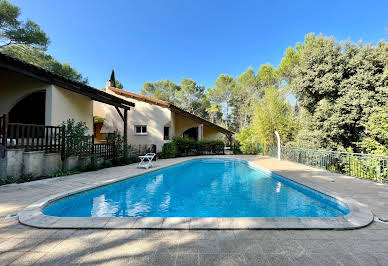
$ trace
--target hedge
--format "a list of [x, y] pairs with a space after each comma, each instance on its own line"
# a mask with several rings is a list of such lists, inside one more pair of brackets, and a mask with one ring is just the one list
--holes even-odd
[[173, 138], [172, 142], [166, 143], [164, 144], [162, 149], [163, 157], [166, 158], [195, 155], [223, 154], [224, 154], [224, 146], [225, 146], [224, 142], [219, 140], [209, 141], [205, 140], [201, 141], [198, 141], [187, 138], [183, 138], [179, 137], [180, 138]]

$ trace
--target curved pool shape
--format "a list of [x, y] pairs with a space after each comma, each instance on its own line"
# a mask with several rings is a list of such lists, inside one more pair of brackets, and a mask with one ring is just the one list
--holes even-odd
[[44, 215], [63, 217], [336, 217], [343, 216], [349, 213], [347, 206], [331, 197], [285, 178], [249, 165], [247, 162], [233, 159], [196, 159], [167, 168], [159, 170], [112, 184], [63, 198], [48, 205], [43, 211]]

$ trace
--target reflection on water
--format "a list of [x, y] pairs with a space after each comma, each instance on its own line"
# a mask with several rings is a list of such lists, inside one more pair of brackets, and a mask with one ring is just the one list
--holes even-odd
[[156, 178], [151, 180], [151, 182], [146, 185], [146, 192], [149, 193], [153, 194], [161, 183], [162, 183], [163, 179], [163, 174], [160, 174], [156, 176]]
[[118, 210], [117, 205], [105, 199], [105, 195], [100, 195], [102, 196], [94, 197], [93, 200], [93, 206], [91, 212], [91, 216], [96, 217], [110, 217], [115, 216]]
[[92, 216], [97, 217], [217, 217], [332, 217], [344, 215], [347, 210], [340, 207], [334, 202], [319, 194], [302, 190], [295, 186], [269, 176], [250, 168], [247, 164], [234, 160], [202, 159], [188, 162], [170, 168], [164, 169], [67, 198], [47, 207], [43, 212], [48, 215], [61, 216], [84, 217]]
[[276, 189], [276, 193], [280, 193], [281, 187], [282, 186], [280, 181], [279, 183], [278, 181]]

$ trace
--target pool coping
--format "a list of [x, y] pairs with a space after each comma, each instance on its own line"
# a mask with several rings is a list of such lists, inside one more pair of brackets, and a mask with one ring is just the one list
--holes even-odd
[[96, 188], [139, 176], [166, 168], [192, 160], [210, 158], [206, 156], [199, 156], [194, 158], [192, 157], [176, 162], [172, 162], [160, 167], [148, 169], [139, 174], [121, 176], [87, 185], [71, 190], [53, 195], [42, 199], [30, 205], [20, 212], [18, 217], [21, 224], [39, 228], [60, 229], [187, 229], [281, 229], [355, 229], [364, 227], [372, 223], [374, 217], [371, 211], [363, 205], [349, 197], [342, 197], [337, 193], [329, 191], [309, 182], [296, 180], [291, 177], [287, 177], [275, 171], [271, 171], [249, 161], [228, 156], [220, 157], [212, 157], [219, 159], [233, 159], [247, 162], [249, 166], [268, 173], [277, 175], [327, 195], [345, 204], [349, 208], [349, 212], [346, 216], [324, 218], [314, 217], [205, 217], [56, 217], [43, 214], [43, 209], [49, 204], [61, 198]]

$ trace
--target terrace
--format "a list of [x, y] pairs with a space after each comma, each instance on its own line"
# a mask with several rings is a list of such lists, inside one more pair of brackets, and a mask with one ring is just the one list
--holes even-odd
[[[220, 264], [233, 265], [255, 264], [272, 265], [333, 265], [337, 264], [348, 265], [385, 265], [388, 247], [388, 225], [378, 222], [374, 222], [365, 228], [353, 230], [180, 230], [118, 229], [114, 230], [104, 229], [40, 229], [22, 225], [18, 221], [17, 217], [5, 217], [19, 212], [32, 203], [42, 198], [80, 187], [127, 176], [129, 172], [134, 175], [145, 172], [132, 165], [105, 169], [95, 172], [18, 184], [7, 185], [0, 188], [0, 227], [0, 249], [3, 253], [0, 257], [0, 263], [4, 265], [13, 264], [17, 265], [32, 264], [51, 265], [55, 264], [88, 263], [152, 265], [179, 265], [183, 264], [210, 265]], [[232, 158], [241, 158], [302, 183], [315, 185], [344, 197], [351, 197], [369, 209], [378, 217], [388, 217], [388, 185], [338, 174], [286, 161], [278, 161], [269, 157], [243, 155]], [[191, 157], [157, 160], [155, 167], [159, 168], [191, 159]]]

